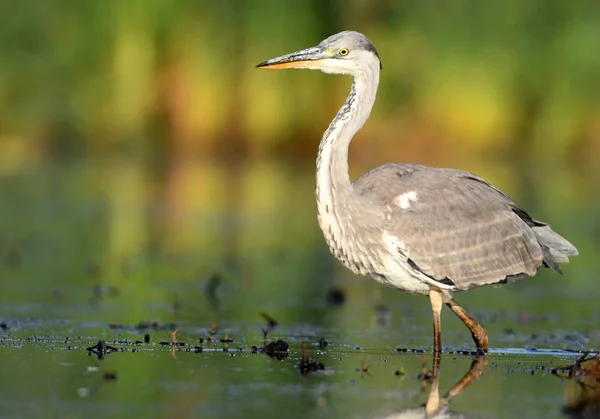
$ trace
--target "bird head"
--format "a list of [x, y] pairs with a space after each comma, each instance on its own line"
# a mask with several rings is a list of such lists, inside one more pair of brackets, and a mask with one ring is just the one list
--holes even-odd
[[296, 68], [316, 70], [331, 74], [348, 74], [354, 76], [359, 76], [372, 69], [381, 70], [381, 63], [376, 49], [366, 36], [358, 32], [352, 31], [344, 31], [331, 36], [324, 40], [316, 46], [271, 59], [258, 64], [257, 68], [277, 70], [281, 69]]

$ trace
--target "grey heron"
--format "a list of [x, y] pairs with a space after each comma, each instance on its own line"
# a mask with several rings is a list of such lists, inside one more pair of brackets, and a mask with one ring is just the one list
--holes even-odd
[[316, 46], [262, 62], [256, 67], [266, 69], [281, 69], [294, 68], [320, 70], [326, 73], [351, 75], [353, 82], [349, 96], [323, 135], [318, 151], [316, 175], [316, 193], [318, 222], [331, 253], [354, 273], [369, 276], [384, 284], [408, 293], [429, 295], [433, 313], [434, 353], [441, 354], [441, 308], [445, 303], [467, 326], [479, 351], [488, 352], [488, 337], [486, 330], [453, 300], [452, 292], [468, 290], [482, 285], [505, 283], [510, 280], [534, 276], [541, 267], [548, 267], [562, 275], [559, 264], [578, 254], [577, 249], [543, 222], [533, 219], [508, 196], [481, 177], [466, 171], [404, 163], [389, 163], [371, 170], [351, 182], [348, 171], [348, 148], [353, 136], [366, 122], [374, 105], [380, 77], [381, 64], [378, 52], [366, 36], [354, 31], [345, 31], [328, 37]]

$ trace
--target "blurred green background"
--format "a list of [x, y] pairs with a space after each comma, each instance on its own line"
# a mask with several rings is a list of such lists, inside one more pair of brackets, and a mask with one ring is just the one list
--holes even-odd
[[286, 155], [312, 156], [321, 132], [344, 97], [348, 82], [340, 78], [309, 74], [266, 75], [253, 70], [253, 65], [266, 58], [314, 44], [331, 34], [349, 27], [366, 33], [378, 47], [384, 66], [378, 104], [371, 119], [353, 150], [373, 161], [392, 152], [399, 158], [467, 165], [482, 155], [523, 153], [536, 162], [550, 165], [558, 162], [588, 170], [598, 164], [600, 40], [598, 21], [600, 5], [594, 1], [525, 0], [492, 5], [476, 1], [308, 1], [304, 2], [280, 1], [88, 1], [60, 0], [19, 2], [3, 0], [1, 6], [0, 124], [4, 172], [35, 164], [51, 156], [95, 155], [124, 150], [158, 155], [161, 160], [193, 156], [270, 156], [279, 159]]
[[[351, 177], [390, 160], [460, 168], [476, 172], [504, 190], [535, 217], [549, 222], [582, 251], [561, 279], [527, 281], [510, 288], [482, 290], [474, 305], [486, 308], [492, 297], [510, 309], [529, 305], [550, 284], [558, 295], [586, 295], [597, 288], [600, 210], [600, 6], [597, 1], [530, 0], [489, 3], [477, 1], [220, 1], [77, 1], [73, 0], [1, 1], [0, 10], [0, 169], [3, 200], [0, 204], [0, 249], [4, 262], [4, 300], [20, 304], [24, 290], [68, 298], [72, 286], [115, 286], [128, 301], [170, 301], [193, 295], [176, 288], [201, 282], [219, 271], [232, 291], [254, 291], [265, 300], [320, 295], [323, 284], [343, 284], [351, 276], [328, 254], [316, 224], [314, 204], [314, 161], [320, 136], [348, 93], [350, 79], [313, 72], [260, 72], [253, 67], [257, 62], [313, 45], [339, 30], [354, 29], [366, 33], [378, 48], [383, 65], [379, 95], [370, 120], [351, 145]], [[395, 295], [389, 301], [412, 301], [364, 279], [349, 294]], [[153, 313], [137, 306], [121, 315], [131, 323]], [[575, 319], [594, 312], [590, 306], [576, 305], [566, 315]], [[531, 288], [534, 297], [516, 297]]]

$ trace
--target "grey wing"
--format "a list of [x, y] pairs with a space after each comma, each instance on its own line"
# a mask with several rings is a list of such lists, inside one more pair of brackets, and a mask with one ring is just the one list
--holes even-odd
[[387, 205], [390, 200], [408, 190], [405, 180], [410, 178], [414, 174], [418, 172], [430, 170], [436, 170], [426, 166], [407, 163], [390, 163], [375, 168], [363, 174], [353, 182], [354, 191], [360, 196], [367, 198], [370, 202], [379, 205]]
[[568, 256], [575, 256], [578, 252], [570, 243], [550, 229], [546, 224], [534, 220], [507, 196], [484, 180], [470, 173], [451, 169], [438, 169], [415, 165], [389, 164], [368, 173], [354, 182], [357, 192], [377, 204], [387, 207], [387, 218], [383, 226], [385, 233], [396, 237], [403, 246], [396, 251], [403, 254], [412, 268], [419, 271], [444, 288], [463, 290], [474, 286], [505, 281], [510, 278], [533, 276], [540, 267], [548, 266], [561, 273], [557, 262], [568, 262]]

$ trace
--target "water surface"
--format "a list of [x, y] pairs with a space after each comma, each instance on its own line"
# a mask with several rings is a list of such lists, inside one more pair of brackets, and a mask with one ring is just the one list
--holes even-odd
[[[83, 161], [42, 166], [1, 178], [5, 198], [0, 206], [0, 245], [2, 289], [0, 296], [0, 375], [0, 408], [2, 417], [273, 417], [308, 418], [419, 417], [429, 396], [431, 366], [431, 310], [427, 298], [405, 295], [348, 273], [328, 254], [315, 222], [312, 168], [296, 168], [268, 162], [232, 168], [206, 163], [160, 170], [130, 161]], [[541, 183], [536, 200], [524, 198], [532, 215], [550, 222], [578, 246], [582, 255], [567, 266], [563, 277], [542, 271], [536, 278], [501, 287], [488, 287], [455, 296], [462, 305], [489, 330], [492, 349], [477, 377], [450, 400], [450, 410], [468, 417], [507, 418], [565, 418], [564, 407], [577, 398], [580, 390], [571, 380], [558, 379], [550, 370], [576, 362], [580, 351], [597, 349], [600, 338], [595, 275], [600, 270], [594, 256], [599, 245], [588, 227], [598, 220], [598, 202], [581, 192], [580, 199], [551, 201], [552, 185]], [[439, 393], [442, 397], [462, 380], [477, 357], [470, 354], [472, 343], [468, 330], [447, 310], [442, 315], [444, 354], [439, 371]], [[279, 338], [289, 344], [289, 353], [280, 361], [254, 349]], [[100, 358], [87, 350], [101, 340], [120, 350]], [[268, 325], [264, 312], [278, 323], [264, 335]]]

